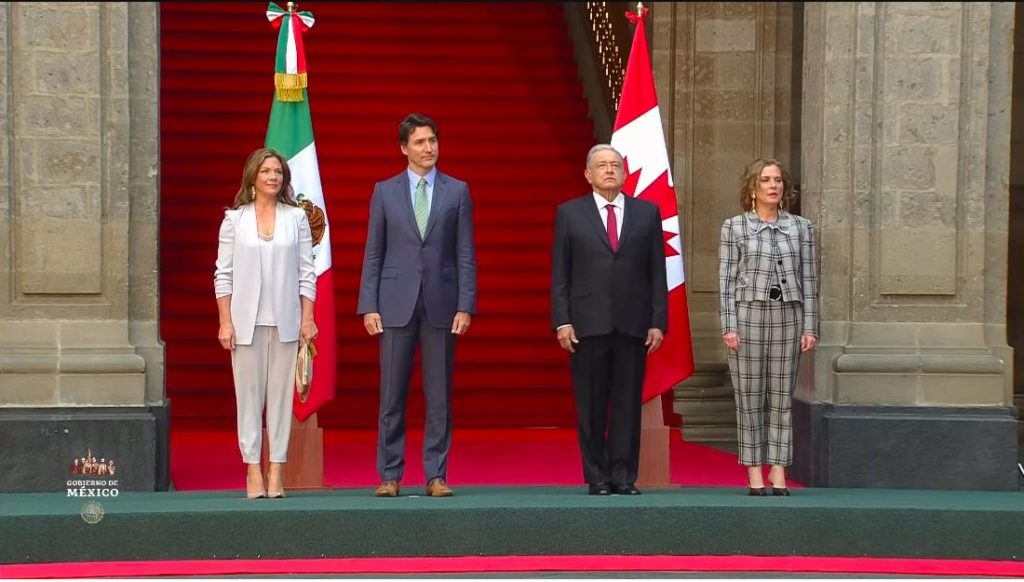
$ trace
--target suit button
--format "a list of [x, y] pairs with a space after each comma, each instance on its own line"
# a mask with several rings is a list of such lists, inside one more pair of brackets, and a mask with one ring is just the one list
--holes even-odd
[[781, 282], [781, 283], [785, 284], [787, 282], [786, 279], [782, 279]]
[[783, 263], [783, 262], [781, 259], [777, 261], [777, 264], [781, 266]]

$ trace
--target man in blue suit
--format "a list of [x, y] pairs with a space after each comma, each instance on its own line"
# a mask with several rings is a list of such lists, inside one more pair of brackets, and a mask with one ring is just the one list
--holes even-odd
[[380, 337], [380, 401], [377, 467], [381, 482], [374, 495], [381, 497], [397, 497], [404, 470], [405, 414], [415, 349], [420, 345], [426, 413], [423, 458], [427, 495], [438, 497], [453, 495], [445, 480], [452, 433], [451, 399], [455, 338], [466, 333], [476, 309], [476, 264], [472, 217], [472, 204], [467, 184], [436, 170], [439, 140], [436, 123], [424, 115], [411, 113], [399, 124], [399, 144], [409, 166], [399, 174], [376, 184], [372, 197], [357, 311], [370, 335]]

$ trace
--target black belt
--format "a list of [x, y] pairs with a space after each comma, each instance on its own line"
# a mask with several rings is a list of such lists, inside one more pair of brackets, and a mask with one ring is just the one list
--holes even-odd
[[781, 287], [777, 286], [773, 286], [769, 288], [768, 295], [768, 299], [772, 301], [781, 301], [783, 297], [782, 291]]

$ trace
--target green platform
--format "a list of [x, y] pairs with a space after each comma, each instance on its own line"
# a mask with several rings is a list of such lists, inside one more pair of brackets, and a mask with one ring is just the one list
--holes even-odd
[[407, 495], [394, 500], [373, 498], [369, 489], [297, 492], [284, 499], [251, 501], [239, 498], [241, 492], [122, 493], [118, 498], [99, 500], [105, 513], [97, 524], [88, 524], [81, 515], [84, 500], [53, 493], [0, 495], [0, 564], [81, 561], [186, 559], [500, 555], [779, 555], [909, 557], [1024, 560], [1024, 493], [856, 489], [795, 489], [793, 497], [750, 498], [737, 488], [697, 488], [648, 490], [640, 497], [589, 497], [579, 488], [538, 487], [508, 488], [459, 487], [455, 497], [438, 499]]

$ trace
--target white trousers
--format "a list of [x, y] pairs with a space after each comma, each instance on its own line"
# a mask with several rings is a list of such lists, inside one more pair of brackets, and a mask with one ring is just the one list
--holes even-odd
[[259, 464], [261, 459], [263, 412], [265, 404], [270, 462], [283, 463], [287, 461], [287, 452], [290, 436], [298, 342], [280, 343], [277, 328], [272, 326], [255, 326], [252, 345], [236, 345], [232, 357], [232, 363], [237, 405], [237, 429], [240, 449], [243, 460], [246, 464]]

